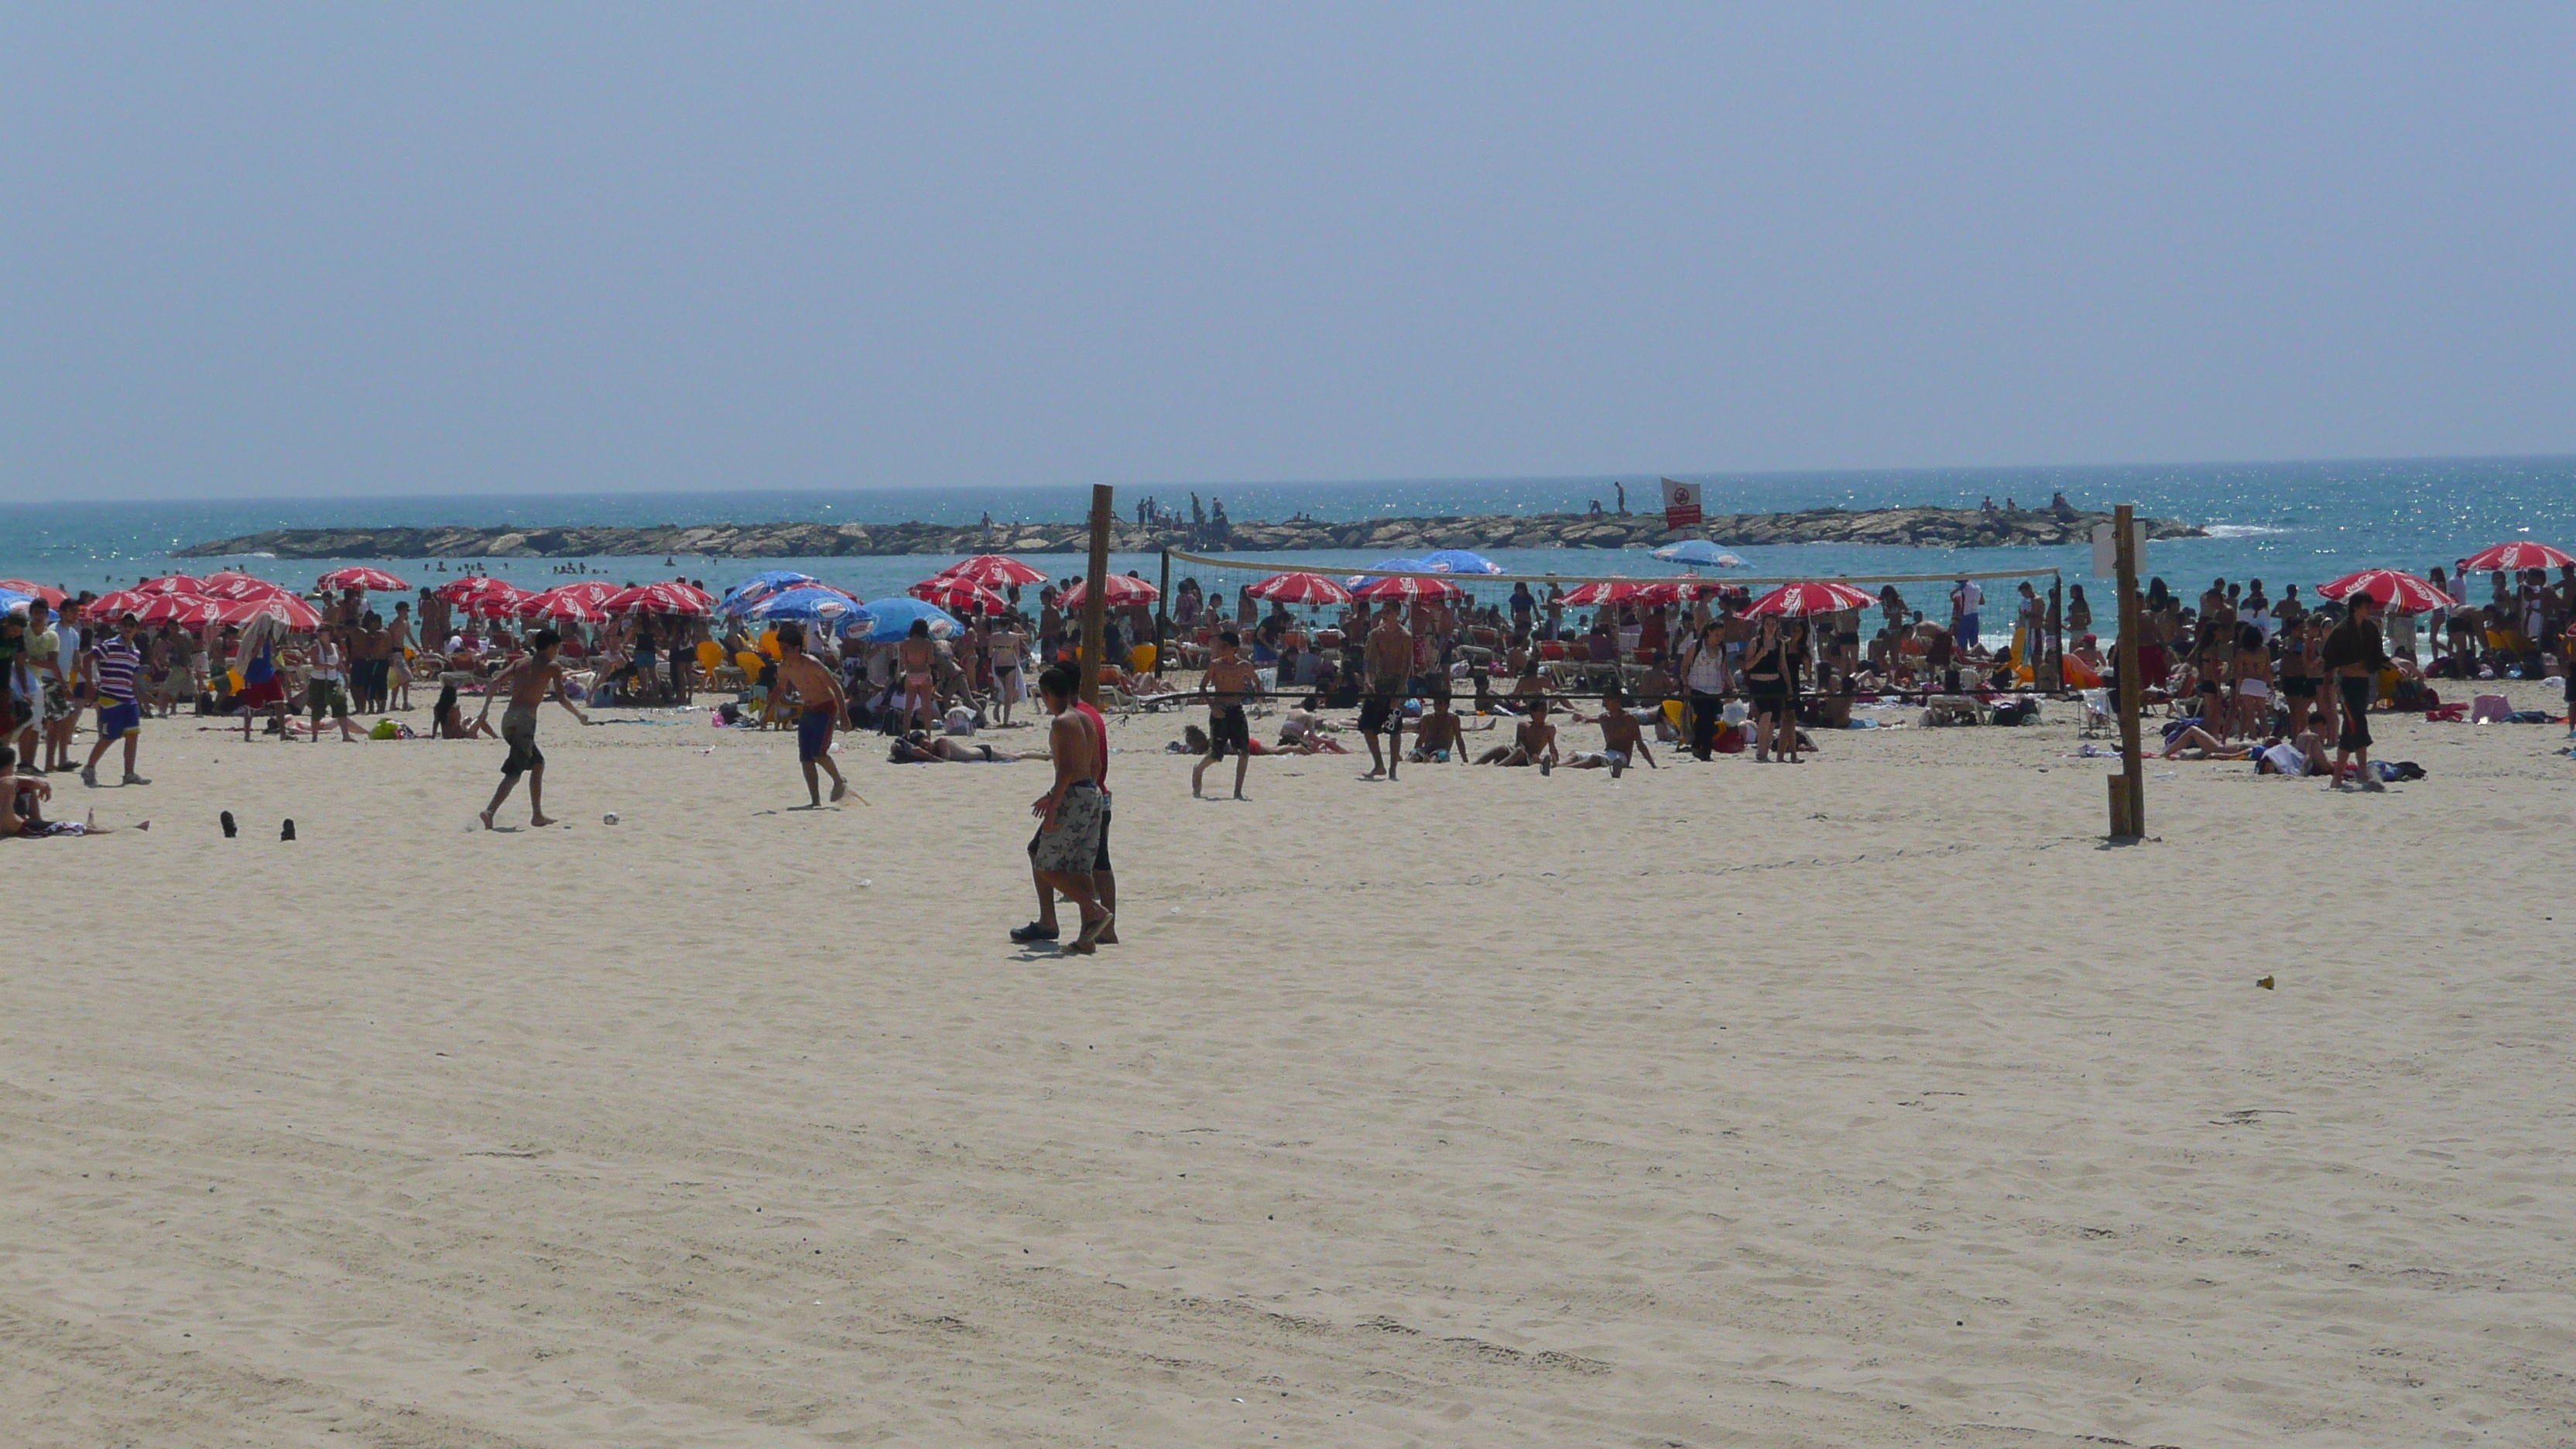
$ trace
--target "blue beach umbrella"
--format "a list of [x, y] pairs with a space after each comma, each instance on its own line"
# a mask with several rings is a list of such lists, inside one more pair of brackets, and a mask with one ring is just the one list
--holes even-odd
[[840, 622], [853, 615], [867, 616], [870, 612], [856, 600], [837, 590], [817, 585], [790, 588], [755, 600], [738, 610], [743, 618], [761, 620], [788, 619], [794, 620]]
[[1471, 551], [1463, 549], [1443, 549], [1428, 554], [1422, 562], [1432, 571], [1459, 574], [1498, 574], [1504, 571], [1501, 566]]
[[[875, 620], [864, 637], [871, 643], [895, 642], [907, 636], [914, 619], [928, 620], [933, 638], [948, 638], [964, 632], [964, 627], [957, 619], [927, 602], [904, 596], [893, 597], [867, 602], [861, 607]], [[844, 625], [844, 637], [850, 637], [851, 629]]]
[[1358, 588], [1367, 580], [1379, 574], [1392, 573], [1423, 573], [1440, 572], [1424, 559], [1396, 558], [1381, 561], [1370, 571], [1349, 576], [1346, 581], [1349, 587]]
[[1651, 556], [1659, 560], [1694, 567], [1744, 567], [1744, 562], [1739, 557], [1721, 550], [1708, 539], [1689, 539], [1653, 550]]
[[0, 612], [18, 612], [24, 610], [32, 601], [32, 596], [15, 590], [0, 589]]
[[731, 616], [738, 616], [750, 605], [768, 596], [799, 587], [820, 583], [813, 576], [790, 570], [773, 570], [761, 573], [736, 585], [722, 596], [718, 604], [718, 612]]

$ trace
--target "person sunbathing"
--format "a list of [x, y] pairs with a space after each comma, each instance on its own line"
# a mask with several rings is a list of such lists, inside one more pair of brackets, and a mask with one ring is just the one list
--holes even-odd
[[2293, 740], [2269, 739], [2256, 754], [2257, 773], [2298, 777], [2328, 773], [2324, 758], [2325, 745], [2321, 737], [2313, 731], [2303, 731]]
[[1459, 717], [1451, 711], [1449, 696], [1445, 690], [1433, 695], [1430, 709], [1416, 724], [1416, 743], [1406, 756], [1411, 763], [1446, 763], [1453, 758], [1465, 763], [1463, 728]]
[[469, 739], [479, 737], [498, 738], [487, 719], [478, 719], [469, 723], [462, 715], [457, 688], [453, 680], [442, 683], [441, 693], [433, 711], [433, 726], [429, 737], [439, 739]]
[[1014, 753], [996, 750], [993, 746], [942, 735], [934, 736], [923, 730], [915, 729], [891, 741], [888, 758], [890, 763], [1010, 763], [1025, 760], [1049, 758], [1045, 751]]
[[1309, 694], [1284, 713], [1277, 749], [1282, 752], [1304, 754], [1328, 753], [1345, 754], [1348, 750], [1329, 734], [1319, 712], [1321, 696]]
[[[1659, 768], [1645, 742], [1636, 713], [1625, 707], [1628, 701], [1620, 690], [1614, 688], [1604, 692], [1604, 711], [1597, 719], [1603, 734], [1603, 746], [1600, 750], [1576, 752], [1566, 757], [1563, 763], [1568, 769], [1608, 769], [1616, 779], [1636, 760], [1641, 759], [1651, 768]], [[1662, 718], [1661, 711], [1654, 711], [1655, 717]]]
[[1531, 715], [1517, 725], [1513, 745], [1493, 747], [1478, 758], [1476, 763], [1517, 767], [1536, 765], [1543, 776], [1550, 773], [1558, 760], [1556, 745], [1556, 727], [1547, 720], [1547, 705], [1543, 695], [1531, 698]]
[[[80, 823], [47, 821], [41, 814], [41, 802], [51, 799], [51, 786], [47, 780], [17, 775], [17, 754], [13, 748], [0, 747], [0, 838], [61, 838], [113, 833], [110, 828], [97, 825], [94, 810]], [[149, 830], [151, 821], [145, 819], [132, 829]]]
[[2199, 760], [2243, 760], [2251, 757], [2256, 747], [2247, 743], [2230, 743], [2220, 739], [2194, 722], [2172, 735], [2160, 757], [2168, 760], [2180, 758]]

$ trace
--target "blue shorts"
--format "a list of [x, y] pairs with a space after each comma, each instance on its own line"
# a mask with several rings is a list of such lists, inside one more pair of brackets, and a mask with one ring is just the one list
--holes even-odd
[[1954, 637], [1961, 649], [1977, 642], [1981, 636], [1981, 623], [1978, 613], [1968, 613], [1961, 616], [1954, 632]]
[[98, 733], [104, 739], [114, 739], [139, 734], [141, 727], [141, 717], [138, 703], [131, 701], [103, 703], [98, 707], [97, 716]]
[[800, 716], [798, 727], [799, 754], [800, 762], [812, 762], [823, 758], [829, 749], [835, 724], [834, 712], [830, 707], [806, 709]]

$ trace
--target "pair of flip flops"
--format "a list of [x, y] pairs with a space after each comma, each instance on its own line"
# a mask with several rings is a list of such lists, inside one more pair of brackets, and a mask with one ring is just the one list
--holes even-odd
[[[228, 810], [221, 812], [220, 823], [224, 835], [226, 839], [236, 838], [239, 832], [237, 822], [232, 812]], [[280, 841], [293, 841], [297, 839], [294, 821], [290, 817], [282, 822], [280, 837]]]

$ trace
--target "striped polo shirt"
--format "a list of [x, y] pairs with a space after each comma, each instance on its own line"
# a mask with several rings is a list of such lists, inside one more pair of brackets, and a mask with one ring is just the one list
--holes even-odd
[[130, 703], [136, 700], [135, 679], [141, 663], [139, 653], [119, 635], [109, 634], [90, 651], [100, 697], [122, 703]]

